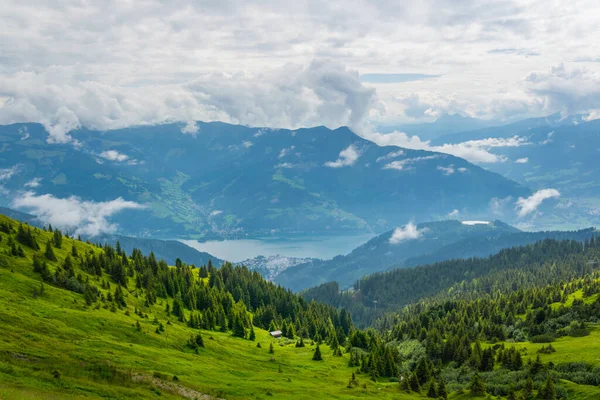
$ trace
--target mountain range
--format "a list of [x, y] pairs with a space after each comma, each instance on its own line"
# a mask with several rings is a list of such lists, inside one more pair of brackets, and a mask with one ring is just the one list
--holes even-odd
[[487, 257], [496, 253], [505, 248], [525, 245], [546, 239], [583, 241], [597, 235], [597, 231], [594, 227], [577, 231], [559, 231], [525, 232], [499, 221], [467, 221], [447, 220], [406, 226], [387, 232], [372, 239], [346, 255], [336, 257], [330, 260], [316, 260], [290, 267], [274, 277], [274, 281], [293, 290], [299, 291], [328, 282], [336, 282], [341, 289], [347, 289], [363, 277], [371, 274], [396, 268], [404, 268], [456, 259], [467, 259], [473, 257]]
[[[44, 127], [36, 124], [17, 124], [0, 127], [0, 167], [4, 168], [2, 201], [8, 206], [26, 189], [30, 196], [52, 195], [57, 198], [75, 196], [82, 201], [106, 202], [119, 198], [145, 205], [146, 209], [127, 209], [112, 217], [119, 226], [119, 234], [144, 237], [208, 239], [254, 237], [276, 233], [290, 235], [384, 232], [413, 219], [423, 221], [440, 219], [453, 210], [460, 209], [463, 215], [473, 219], [489, 214], [489, 203], [492, 198], [521, 197], [531, 193], [528, 188], [454, 156], [433, 152], [379, 146], [358, 136], [347, 128], [331, 130], [324, 127], [293, 130], [256, 128], [220, 123], [198, 123], [195, 135], [182, 133], [183, 124], [145, 126], [102, 132], [82, 129], [71, 133], [75, 143], [47, 143]], [[447, 174], [446, 168], [452, 168], [459, 173]]]

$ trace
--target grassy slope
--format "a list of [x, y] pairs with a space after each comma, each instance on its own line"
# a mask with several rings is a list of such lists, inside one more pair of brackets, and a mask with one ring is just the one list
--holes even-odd
[[[154, 316], [165, 324], [164, 300], [147, 310], [133, 292], [127, 292], [128, 316], [125, 309], [114, 312], [104, 308], [86, 307], [81, 295], [47, 285], [42, 296], [34, 299], [33, 290], [40, 287], [40, 277], [32, 271], [32, 250], [25, 248], [26, 258], [8, 258], [8, 266], [0, 267], [0, 399], [69, 399], [114, 398], [140, 399], [153, 398], [201, 398], [202, 393], [229, 399], [306, 399], [329, 398], [334, 399], [371, 398], [410, 400], [426, 397], [399, 391], [397, 383], [371, 382], [365, 375], [357, 375], [361, 387], [347, 390], [346, 385], [354, 369], [347, 367], [348, 357], [333, 357], [328, 346], [322, 346], [325, 361], [317, 362], [311, 361], [313, 346], [300, 349], [275, 341], [274, 362], [268, 352], [270, 340], [267, 332], [256, 328], [257, 341], [263, 346], [257, 349], [256, 343], [223, 333], [202, 331], [206, 347], [195, 354], [184, 346], [187, 339], [195, 331], [177, 322], [167, 326], [163, 335], [155, 334]], [[600, 329], [594, 329], [590, 336], [582, 338], [561, 338], [553, 344], [557, 353], [541, 356], [544, 362], [588, 361], [600, 366]], [[600, 399], [600, 388], [565, 383], [573, 399]], [[73, 244], [81, 255], [88, 251], [100, 252], [98, 248], [63, 238], [63, 250], [55, 250], [59, 260], [63, 260]], [[533, 356], [541, 344], [522, 343], [516, 345], [526, 347]], [[1, 232], [0, 257], [6, 252], [7, 235]], [[134, 314], [134, 306], [149, 314], [148, 320]], [[50, 234], [41, 231], [38, 238], [40, 245], [50, 238]], [[467, 394], [451, 394], [451, 400], [472, 398]], [[135, 322], [140, 320], [142, 332], [135, 331]], [[153, 378], [155, 372], [161, 373], [166, 379]], [[60, 379], [53, 376], [54, 370], [60, 372]], [[180, 379], [175, 383], [171, 380], [174, 374]]]
[[[202, 331], [206, 347], [197, 354], [183, 346], [193, 330], [177, 322], [167, 326], [163, 335], [155, 334], [154, 316], [165, 324], [164, 302], [148, 309], [131, 293], [127, 293], [129, 316], [122, 309], [115, 312], [102, 308], [86, 307], [82, 295], [46, 285], [44, 295], [33, 298], [33, 290], [40, 287], [40, 278], [32, 270], [32, 251], [26, 248], [27, 258], [9, 258], [9, 266], [0, 268], [0, 399], [24, 398], [41, 399], [118, 398], [159, 398], [181, 398], [184, 389], [196, 390], [200, 393], [187, 393], [189, 399], [204, 393], [229, 398], [270, 398], [269, 393], [280, 398], [308, 399], [321, 398], [374, 398], [413, 399], [419, 397], [400, 393], [397, 383], [373, 383], [363, 376], [358, 377], [360, 384], [366, 383], [366, 388], [346, 389], [352, 370], [347, 365], [348, 357], [334, 358], [327, 346], [322, 346], [324, 362], [311, 361], [313, 347], [298, 349], [292, 344], [282, 347], [275, 343], [274, 362], [268, 352], [270, 340], [267, 332], [256, 328], [257, 340], [262, 346], [261, 350], [253, 342], [222, 333]], [[63, 250], [55, 250], [59, 260], [64, 259], [74, 242], [80, 254], [95, 248], [69, 239], [63, 239]], [[142, 319], [134, 314], [134, 306], [149, 314], [149, 319]], [[0, 254], [6, 251], [7, 234], [1, 233]], [[156, 371], [168, 376], [168, 380], [155, 379], [152, 375]], [[51, 235], [43, 232], [37, 240], [43, 244]], [[135, 331], [136, 320], [141, 322], [142, 332]], [[109, 364], [117, 368], [118, 373], [110, 372]], [[172, 383], [172, 375], [177, 375], [179, 383]], [[58, 379], [53, 376], [55, 369], [62, 375]]]

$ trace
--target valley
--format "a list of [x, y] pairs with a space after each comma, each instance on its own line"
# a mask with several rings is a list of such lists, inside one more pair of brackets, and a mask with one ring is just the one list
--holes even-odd
[[351, 400], [600, 400], [600, 46], [597, 39], [600, 3], [589, 0], [350, 1], [73, 0], [47, 1], [0, 0], [0, 396], [0, 400]]

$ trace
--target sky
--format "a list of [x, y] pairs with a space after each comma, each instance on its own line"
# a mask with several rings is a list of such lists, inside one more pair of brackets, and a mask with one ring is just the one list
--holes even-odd
[[[421, 1], [237, 1], [154, 1], [69, 1], [0, 0], [0, 124], [19, 122], [40, 122], [48, 129], [50, 142], [62, 143], [72, 141], [68, 131], [81, 127], [102, 130], [173, 121], [188, 122], [182, 133], [198, 134], [194, 120], [214, 120], [258, 126], [294, 128], [305, 126], [324, 125], [334, 128], [344, 124], [366, 137], [377, 139], [376, 125], [431, 121], [446, 113], [506, 121], [533, 116], [582, 113], [598, 116], [600, 97], [600, 45], [596, 33], [600, 4], [596, 1], [511, 1], [443, 0]], [[407, 137], [391, 142], [406, 145]]]

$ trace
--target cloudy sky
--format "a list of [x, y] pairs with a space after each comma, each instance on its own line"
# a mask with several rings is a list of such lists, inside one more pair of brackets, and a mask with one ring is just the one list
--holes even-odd
[[[81, 126], [104, 129], [172, 121], [216, 120], [253, 125], [291, 128], [315, 125], [348, 125], [357, 131], [370, 132], [377, 123], [429, 121], [444, 113], [458, 113], [481, 118], [506, 120], [555, 113], [596, 113], [600, 103], [600, 43], [596, 36], [600, 4], [596, 1], [568, 1], [528, 0], [514, 1], [438, 0], [417, 2], [337, 0], [253, 1], [125, 1], [68, 1], [0, 0], [0, 124], [35, 120], [44, 124], [53, 142], [69, 142], [68, 131]], [[195, 133], [194, 124], [189, 124], [184, 133]]]

